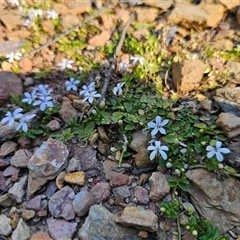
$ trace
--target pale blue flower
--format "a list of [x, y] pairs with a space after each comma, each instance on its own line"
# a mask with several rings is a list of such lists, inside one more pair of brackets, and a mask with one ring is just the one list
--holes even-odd
[[120, 62], [119, 67], [122, 72], [125, 72], [128, 67], [128, 63], [123, 61], [124, 62]]
[[67, 58], [63, 58], [62, 61], [63, 62], [58, 63], [57, 66], [61, 68], [59, 69], [62, 70], [62, 71], [66, 69], [67, 68], [72, 69], [72, 65], [74, 62], [74, 61], [66, 59]]
[[230, 153], [230, 150], [227, 148], [221, 148], [222, 144], [222, 142], [218, 141], [216, 141], [216, 145], [215, 147], [211, 146], [207, 146], [206, 149], [208, 151], [207, 156], [207, 158], [212, 158], [215, 154], [217, 159], [220, 163], [221, 162], [223, 161], [223, 157], [222, 153], [227, 154], [225, 153]]
[[24, 116], [20, 118], [20, 122], [19, 123], [16, 127], [16, 130], [19, 131], [21, 129], [25, 132], [29, 131], [28, 130], [28, 124], [31, 120], [33, 118], [37, 115], [36, 114], [32, 114], [30, 115]]
[[142, 66], [144, 63], [144, 58], [142, 57], [136, 56], [132, 56], [131, 55], [130, 60], [132, 60], [132, 64], [134, 65], [138, 63], [139, 62]]
[[81, 82], [78, 80], [73, 79], [75, 78], [70, 78], [69, 81], [67, 81], [65, 82], [66, 90], [69, 91], [72, 89], [72, 90], [77, 91], [77, 86], [75, 86]]
[[32, 21], [42, 15], [42, 9], [32, 9], [34, 8], [30, 9], [27, 13], [28, 18]]
[[89, 86], [85, 85], [83, 86], [81, 92], [80, 90], [80, 95], [85, 95], [87, 92], [87, 94], [92, 92], [95, 91], [95, 82], [93, 82], [88, 85]]
[[147, 150], [152, 151], [150, 155], [150, 160], [152, 160], [157, 156], [155, 155], [160, 154], [163, 159], [166, 160], [167, 158], [167, 154], [164, 152], [169, 150], [167, 146], [161, 146], [161, 142], [159, 141], [155, 141], [154, 144], [155, 142], [155, 146], [153, 145], [148, 146]]
[[49, 85], [45, 84], [47, 85], [43, 85], [42, 84], [38, 85], [35, 89], [37, 90], [37, 95], [40, 97], [48, 97], [51, 93], [53, 91], [52, 89], [48, 89]]
[[40, 99], [36, 101], [33, 103], [33, 106], [40, 105], [40, 110], [43, 111], [47, 108], [45, 107], [53, 107], [54, 103], [53, 105], [52, 97], [49, 96], [45, 97], [41, 96], [43, 97], [38, 98]]
[[22, 56], [22, 54], [18, 52], [16, 53], [12, 52], [8, 54], [7, 53], [6, 58], [8, 58], [8, 62], [12, 63], [14, 60], [20, 60]]
[[15, 109], [13, 113], [12, 113], [8, 111], [5, 116], [7, 116], [1, 120], [2, 125], [3, 124], [6, 124], [8, 121], [8, 126], [11, 127], [13, 126], [15, 119], [18, 119], [22, 117], [24, 115], [21, 113], [23, 110], [22, 108], [19, 108]]
[[33, 104], [32, 103], [36, 98], [37, 97], [36, 93], [36, 89], [35, 88], [32, 92], [31, 90], [31, 93], [27, 92], [24, 93], [24, 99], [23, 97], [22, 102], [25, 102], [29, 104]]
[[166, 119], [162, 121], [161, 117], [159, 116], [156, 117], [156, 122], [149, 122], [148, 125], [149, 128], [153, 128], [152, 132], [151, 133], [152, 136], [155, 136], [159, 131], [162, 134], [166, 134], [166, 132], [164, 128], [162, 127], [165, 126], [167, 124], [169, 120], [167, 119]]
[[54, 19], [58, 18], [58, 13], [54, 10], [47, 10], [46, 14], [46, 18], [49, 19]]
[[98, 93], [96, 92], [98, 91], [94, 91], [92, 92], [86, 92], [84, 95], [85, 98], [84, 98], [82, 102], [88, 101], [88, 102], [92, 104], [93, 100], [93, 98], [97, 98], [102, 96]]
[[112, 93], [116, 96], [118, 96], [122, 95], [122, 87], [124, 86], [125, 82], [121, 82], [123, 83], [118, 83], [116, 87], [114, 87], [112, 91], [114, 92]]

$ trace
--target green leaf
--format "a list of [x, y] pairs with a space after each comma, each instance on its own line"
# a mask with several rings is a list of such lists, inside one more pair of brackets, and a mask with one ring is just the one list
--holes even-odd
[[224, 168], [227, 172], [232, 173], [236, 173], [236, 170], [233, 168], [229, 166], [225, 166]]
[[163, 137], [163, 140], [168, 143], [175, 143], [176, 139], [177, 139], [175, 134], [174, 133], [170, 133], [172, 134], [169, 134]]
[[207, 126], [205, 123], [202, 122], [194, 124], [194, 128], [195, 127], [202, 129], [205, 129]]
[[125, 103], [123, 104], [125, 109], [126, 109], [127, 112], [132, 112], [132, 103], [123, 102]]
[[112, 115], [112, 121], [116, 122], [120, 119], [122, 118], [123, 114], [122, 112], [114, 112]]
[[132, 130], [136, 128], [136, 125], [132, 123], [129, 123], [129, 125], [128, 123], [124, 129], [128, 131], [128, 130]]

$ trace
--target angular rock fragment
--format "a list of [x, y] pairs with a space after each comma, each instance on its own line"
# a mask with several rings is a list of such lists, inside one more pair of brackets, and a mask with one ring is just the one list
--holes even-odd
[[41, 146], [34, 154], [29, 161], [28, 168], [29, 168], [28, 189], [28, 194], [30, 196], [38, 190], [42, 186], [48, 181], [55, 178], [61, 170], [62, 171], [66, 166], [67, 164], [67, 158], [69, 153], [66, 145], [59, 141], [58, 141], [51, 138], [44, 142]]
[[194, 206], [202, 216], [209, 220], [212, 224], [218, 226], [224, 233], [236, 226], [239, 226], [240, 222], [240, 194], [239, 196], [240, 183], [237, 178], [229, 177], [225, 178], [222, 180], [218, 180], [218, 176], [214, 173], [208, 171], [204, 169], [197, 169], [193, 170], [186, 171], [186, 177], [190, 180], [190, 190], [191, 200]]

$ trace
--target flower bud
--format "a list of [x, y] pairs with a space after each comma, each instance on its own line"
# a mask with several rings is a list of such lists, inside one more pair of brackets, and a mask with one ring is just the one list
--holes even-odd
[[114, 147], [111, 147], [110, 150], [112, 152], [116, 152], [118, 149]]
[[97, 111], [94, 109], [93, 108], [92, 113], [93, 115], [97, 115]]
[[176, 168], [175, 173], [178, 177], [181, 173], [182, 172], [178, 169], [177, 170]]
[[159, 209], [163, 212], [165, 212], [167, 210], [163, 207], [162, 207]]
[[223, 164], [219, 163], [218, 166], [219, 169], [223, 169], [224, 168]]
[[173, 165], [169, 162], [167, 162], [166, 165], [167, 168], [171, 168], [172, 166]]
[[123, 122], [120, 118], [118, 121], [119, 126], [120, 125], [124, 124], [123, 123]]
[[204, 141], [202, 141], [201, 144], [203, 146], [205, 146], [207, 143]]
[[199, 233], [195, 230], [193, 230], [192, 233], [193, 236], [197, 236], [198, 234]]
[[101, 110], [105, 108], [105, 99], [101, 101], [99, 105], [99, 107]]

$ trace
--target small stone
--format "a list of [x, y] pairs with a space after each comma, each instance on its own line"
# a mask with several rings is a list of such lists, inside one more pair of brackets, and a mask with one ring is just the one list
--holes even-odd
[[36, 213], [34, 210], [23, 209], [22, 212], [21, 217], [26, 221], [27, 221], [35, 217]]
[[113, 174], [111, 179], [110, 181], [110, 185], [113, 187], [125, 185], [127, 184], [129, 180], [129, 176], [125, 174], [115, 172], [115, 174]]
[[81, 146], [77, 151], [75, 156], [74, 157], [79, 160], [81, 166], [81, 170], [87, 173], [87, 175], [90, 170], [95, 170], [97, 166], [96, 150], [91, 146]]
[[26, 205], [26, 209], [28, 209], [38, 211], [41, 209], [41, 203], [42, 199], [44, 199], [47, 197], [44, 195], [38, 195], [34, 197], [28, 201]]
[[29, 240], [53, 240], [49, 235], [47, 232], [36, 232], [38, 233], [34, 233]]
[[155, 20], [158, 16], [160, 12], [161, 11], [157, 8], [153, 7], [145, 7], [141, 6], [139, 7], [135, 7], [135, 10], [137, 14], [137, 21], [143, 23], [150, 23], [155, 21]]
[[3, 63], [2, 61], [1, 67], [3, 71], [9, 71], [9, 73], [12, 69], [12, 64], [8, 62], [4, 61]]
[[[0, 72], [0, 104], [2, 104], [10, 99], [11, 93], [14, 95], [18, 96], [18, 95], [22, 94], [23, 90], [22, 81], [18, 76], [13, 73], [9, 72]], [[15, 129], [15, 126], [14, 127]], [[5, 133], [6, 135], [6, 132]]]
[[141, 204], [148, 204], [150, 200], [149, 198], [149, 194], [147, 190], [144, 188], [140, 186], [136, 186], [134, 190], [135, 190], [134, 193], [134, 195], [137, 199], [140, 205]]
[[145, 148], [147, 147], [141, 147], [138, 149], [138, 153], [136, 154], [134, 159], [136, 164], [138, 168], [143, 168], [153, 166], [155, 164], [153, 160], [152, 162], [149, 157], [149, 151]]
[[9, 164], [9, 162], [4, 160], [5, 159], [0, 159], [0, 169], [5, 169]]
[[19, 62], [18, 64], [21, 69], [25, 72], [30, 72], [32, 69], [32, 61], [30, 59], [26, 58], [22, 58]]
[[16, 198], [15, 197], [12, 193], [7, 193], [3, 195], [0, 195], [0, 206], [3, 208], [10, 208], [11, 206], [15, 206], [17, 202]]
[[34, 85], [35, 82], [33, 78], [31, 77], [26, 77], [24, 81], [24, 86], [30, 86]]
[[121, 215], [116, 217], [115, 220], [115, 222], [119, 223], [124, 226], [129, 226], [134, 227], [138, 229], [145, 230], [151, 232], [156, 232], [158, 227], [158, 217], [150, 210], [141, 210], [138, 208], [134, 206], [129, 206], [125, 207]]
[[240, 133], [240, 118], [235, 116], [235, 115], [228, 113], [221, 113], [218, 118], [216, 122], [216, 125], [222, 128], [222, 129], [229, 138], [233, 138], [239, 135]]
[[11, 141], [8, 141], [6, 142], [1, 145], [0, 152], [0, 157], [4, 157], [13, 152], [16, 151], [17, 147], [17, 144], [15, 142]]
[[53, 179], [66, 167], [67, 163], [67, 158], [69, 153], [66, 145], [59, 141], [49, 138], [48, 141], [43, 143], [39, 149], [38, 148], [31, 158], [28, 165], [29, 170], [28, 185], [28, 195], [32, 195], [34, 193], [48, 181]]
[[74, 222], [70, 222], [65, 220], [49, 218], [47, 220], [47, 224], [49, 231], [51, 237], [55, 240], [61, 239], [68, 240], [72, 239], [74, 233], [76, 232], [78, 223]]
[[24, 240], [28, 240], [31, 236], [31, 231], [29, 226], [24, 222], [22, 218], [20, 218], [20, 219], [15, 230], [13, 232], [11, 238], [12, 236], [12, 240], [20, 240], [18, 239]]
[[150, 195], [150, 199], [155, 202], [159, 201], [161, 199], [165, 196], [170, 192], [170, 188], [168, 184], [168, 182], [165, 175], [163, 173], [159, 172], [154, 172], [149, 179], [149, 183], [151, 187]]
[[48, 215], [48, 211], [45, 209], [38, 211], [37, 214], [38, 217], [46, 217]]
[[67, 173], [64, 178], [64, 181], [71, 184], [76, 184], [80, 186], [84, 186], [86, 183], [86, 176], [85, 172], [81, 171], [77, 172]]
[[148, 179], [148, 175], [144, 173], [140, 175], [139, 180], [139, 184], [140, 186], [144, 185], [147, 181]]
[[101, 126], [100, 125], [97, 129], [98, 131], [99, 137], [101, 140], [102, 141], [105, 143], [109, 143], [109, 139], [105, 131], [105, 129]]
[[181, 70], [182, 77], [181, 82], [180, 89], [178, 89], [182, 92], [187, 92], [195, 90], [200, 86], [200, 83], [202, 79], [206, 66], [201, 60], [197, 59], [192, 59], [190, 60], [186, 60]]
[[120, 198], [123, 203], [124, 199], [125, 199], [131, 196], [129, 189], [127, 186], [118, 186], [120, 187], [116, 187], [112, 189], [112, 190], [114, 194], [115, 198], [118, 197]]
[[70, 220], [74, 219], [75, 215], [75, 213], [73, 209], [73, 200], [75, 196], [74, 191], [68, 186], [66, 186], [62, 188], [57, 192], [50, 198], [48, 207], [50, 212], [51, 212], [51, 215], [56, 218], [62, 217], [66, 219], [66, 220]]
[[62, 32], [63, 31], [66, 31], [79, 23], [79, 21], [78, 17], [70, 14], [66, 14], [68, 15], [63, 15], [61, 19], [61, 24], [63, 28]]
[[59, 109], [59, 114], [62, 120], [66, 123], [70, 121], [73, 117], [77, 117], [78, 115], [78, 114], [76, 110], [71, 104], [70, 102], [64, 101], [61, 106], [60, 111]]
[[211, 111], [212, 107], [212, 101], [208, 99], [205, 99], [201, 101], [200, 104], [201, 108], [208, 111], [209, 113]]
[[138, 150], [142, 147], [146, 147], [151, 139], [151, 135], [150, 133], [148, 134], [144, 134], [142, 130], [139, 130], [135, 132], [132, 135], [132, 140], [129, 145], [130, 148], [135, 151], [138, 152]]
[[139, 231], [138, 235], [139, 237], [144, 239], [148, 238], [148, 232], [144, 231]]
[[0, 190], [4, 190], [6, 186], [5, 187], [6, 181], [6, 180], [3, 174], [3, 171], [0, 171]]
[[12, 158], [11, 159], [11, 165], [12, 165], [19, 168], [26, 168], [28, 165], [29, 161], [33, 154], [28, 150], [26, 149], [21, 149], [17, 151], [16, 151]]
[[136, 240], [141, 240], [141, 238], [137, 236], [138, 232], [136, 229], [122, 226], [120, 224], [116, 224], [114, 220], [115, 216], [115, 215], [101, 205], [95, 205], [90, 208], [90, 210], [88, 216], [85, 221], [81, 228], [79, 229], [78, 234], [79, 239], [85, 240], [89, 240], [89, 236], [91, 236], [91, 239], [113, 239], [129, 240], [127, 239]]
[[79, 159], [77, 159], [73, 157], [74, 158], [71, 158], [67, 167], [65, 170], [67, 174], [68, 173], [77, 171], [81, 171], [81, 165]]
[[114, 171], [112, 169], [113, 167], [117, 167], [117, 164], [114, 162], [110, 160], [105, 160], [103, 163], [103, 171], [105, 175], [105, 179], [110, 181], [113, 175], [114, 175]]
[[47, 128], [51, 131], [56, 131], [60, 129], [61, 127], [60, 123], [56, 120], [52, 120], [47, 124]]
[[95, 199], [92, 195], [91, 192], [86, 191], [86, 189], [84, 189], [77, 193], [74, 200], [73, 201], [73, 207], [76, 214], [80, 217], [81, 217], [85, 216], [88, 212], [90, 208], [90, 207], [94, 205], [96, 200]]
[[12, 228], [10, 223], [11, 221], [12, 220], [3, 214], [0, 214], [0, 236], [9, 236], [12, 232]]
[[27, 181], [27, 175], [26, 175], [21, 178], [20, 178], [19, 182], [14, 183], [14, 185], [9, 189], [8, 193], [12, 193], [15, 197], [17, 201], [17, 203], [21, 203], [25, 194], [25, 188]]
[[10, 166], [6, 168], [3, 173], [4, 176], [7, 177], [15, 175], [19, 176], [18, 175], [18, 174], [20, 170], [21, 169], [11, 166]]
[[103, 31], [103, 32], [97, 35], [96, 35], [88, 40], [88, 43], [93, 46], [96, 47], [100, 47], [105, 45], [110, 38], [110, 33], [107, 31]]
[[56, 179], [56, 185], [58, 189], [62, 189], [60, 188], [64, 187], [65, 183], [64, 185], [64, 180], [66, 173], [67, 172], [63, 171], [59, 173]]
[[92, 187], [91, 191], [90, 191], [92, 195], [95, 200], [96, 205], [97, 204], [101, 202], [107, 201], [110, 196], [110, 187], [109, 183], [105, 182], [100, 182], [98, 183], [94, 186]]

